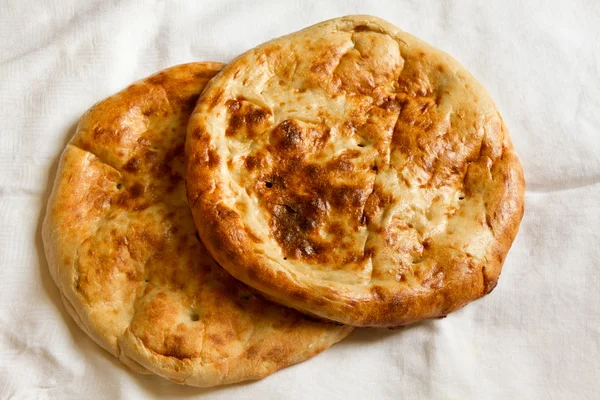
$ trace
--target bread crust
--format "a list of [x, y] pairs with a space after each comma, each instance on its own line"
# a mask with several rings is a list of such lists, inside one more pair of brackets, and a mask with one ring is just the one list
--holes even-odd
[[443, 316], [490, 292], [495, 287], [506, 255], [516, 235], [523, 214], [525, 181], [502, 117], [485, 89], [455, 59], [380, 19], [368, 16], [350, 16], [327, 21], [256, 47], [228, 64], [204, 91], [190, 120], [186, 150], [188, 162], [188, 197], [200, 235], [212, 255], [230, 274], [280, 303], [323, 318], [357, 326], [400, 326], [428, 318]]
[[83, 331], [110, 353], [136, 372], [157, 374], [178, 383], [204, 387], [261, 378], [281, 368], [304, 360], [322, 351], [348, 334], [352, 328], [312, 320], [291, 309], [280, 307], [255, 296], [221, 269], [198, 240], [185, 194], [184, 142], [188, 118], [204, 86], [224, 65], [217, 63], [192, 63], [172, 67], [138, 82], [92, 107], [81, 119], [76, 133], [62, 154], [42, 231], [46, 254], [51, 274], [58, 287], [67, 310]]

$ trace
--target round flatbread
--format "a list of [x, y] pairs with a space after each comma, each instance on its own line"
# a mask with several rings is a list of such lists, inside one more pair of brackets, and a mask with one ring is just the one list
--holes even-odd
[[217, 63], [192, 63], [171, 68], [136, 83], [119, 93], [97, 104], [82, 117], [76, 133], [63, 153], [43, 228], [43, 237], [50, 270], [69, 312], [81, 328], [100, 345], [138, 372], [152, 372], [176, 382], [196, 386], [210, 386], [263, 377], [283, 367], [305, 360], [332, 345], [350, 332], [350, 328], [311, 320], [294, 310], [277, 306], [250, 293], [245, 286], [232, 278], [215, 263], [198, 239], [185, 194], [183, 150], [188, 117], [205, 85], [223, 66]]
[[327, 21], [267, 43], [245, 53], [224, 68], [203, 93], [190, 120], [186, 150], [188, 161], [188, 197], [201, 238], [217, 261], [235, 277], [281, 303], [324, 318], [359, 326], [399, 326], [423, 319], [445, 315], [490, 292], [495, 287], [505, 257], [515, 237], [523, 213], [524, 183], [522, 170], [501, 117], [486, 91], [456, 60], [379, 18], [352, 16]]

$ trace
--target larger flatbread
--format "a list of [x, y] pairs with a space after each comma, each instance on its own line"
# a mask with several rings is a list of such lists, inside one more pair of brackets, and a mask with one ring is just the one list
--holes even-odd
[[188, 156], [188, 195], [199, 233], [212, 255], [235, 277], [281, 303], [321, 317], [358, 326], [396, 326], [447, 314], [493, 290], [522, 218], [525, 186], [522, 170], [503, 120], [485, 89], [455, 59], [380, 19], [366, 16], [352, 16], [327, 21], [256, 47], [234, 60], [209, 84], [190, 120], [186, 149]]
[[207, 82], [223, 65], [215, 63], [192, 63], [171, 68], [138, 82], [119, 93], [97, 104], [82, 117], [76, 133], [63, 153], [43, 228], [43, 237], [50, 270], [70, 314], [88, 335], [113, 355], [138, 372], [152, 372], [177, 382], [197, 386], [210, 386], [263, 377], [278, 369], [304, 360], [327, 348], [348, 334], [351, 328], [310, 320], [293, 310], [274, 305], [255, 296], [221, 269], [198, 240], [185, 194], [183, 149], [188, 118], [199, 95]]

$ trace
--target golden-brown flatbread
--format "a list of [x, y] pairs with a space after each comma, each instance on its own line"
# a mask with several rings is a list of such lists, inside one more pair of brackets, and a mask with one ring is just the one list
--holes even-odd
[[191, 63], [171, 68], [136, 83], [119, 93], [97, 104], [82, 117], [76, 133], [63, 153], [43, 228], [43, 237], [50, 270], [69, 312], [81, 328], [102, 347], [138, 372], [152, 372], [176, 382], [197, 386], [210, 386], [263, 377], [281, 368], [304, 360], [327, 348], [348, 334], [352, 328], [310, 320], [293, 310], [274, 305], [255, 296], [221, 269], [198, 240], [185, 194], [184, 141], [188, 118], [204, 86], [223, 65], [216, 63]]
[[188, 158], [188, 197], [201, 238], [213, 256], [233, 276], [283, 304], [329, 319], [358, 326], [398, 326], [427, 318], [443, 316], [490, 292], [495, 287], [506, 255], [517, 232], [523, 214], [524, 182], [522, 170], [500, 115], [485, 89], [453, 58], [380, 19], [367, 16], [350, 16], [327, 21], [259, 46], [236, 58], [207, 86], [190, 120], [186, 150]]

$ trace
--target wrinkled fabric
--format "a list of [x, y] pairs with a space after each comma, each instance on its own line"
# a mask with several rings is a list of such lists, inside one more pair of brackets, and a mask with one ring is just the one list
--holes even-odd
[[[370, 2], [280, 1], [62, 1], [4, 0], [0, 10], [0, 399], [58, 398], [63, 399], [187, 398], [204, 394], [207, 398], [314, 399], [346, 398], [418, 399], [597, 398], [600, 387], [600, 32], [600, 1], [582, 1], [374, 1]], [[453, 55], [485, 85], [502, 113], [525, 172], [527, 184], [525, 215], [517, 238], [507, 258], [498, 286], [490, 295], [441, 320], [426, 321], [400, 330], [357, 329], [350, 337], [313, 359], [286, 369], [260, 381], [212, 389], [182, 387], [160, 378], [129, 373], [120, 363], [89, 339], [68, 315], [47, 269], [40, 233], [46, 203], [62, 149], [74, 131], [79, 116], [94, 103], [118, 91], [135, 80], [172, 65], [192, 61], [226, 61], [264, 41], [329, 18], [358, 13], [377, 15]]]

